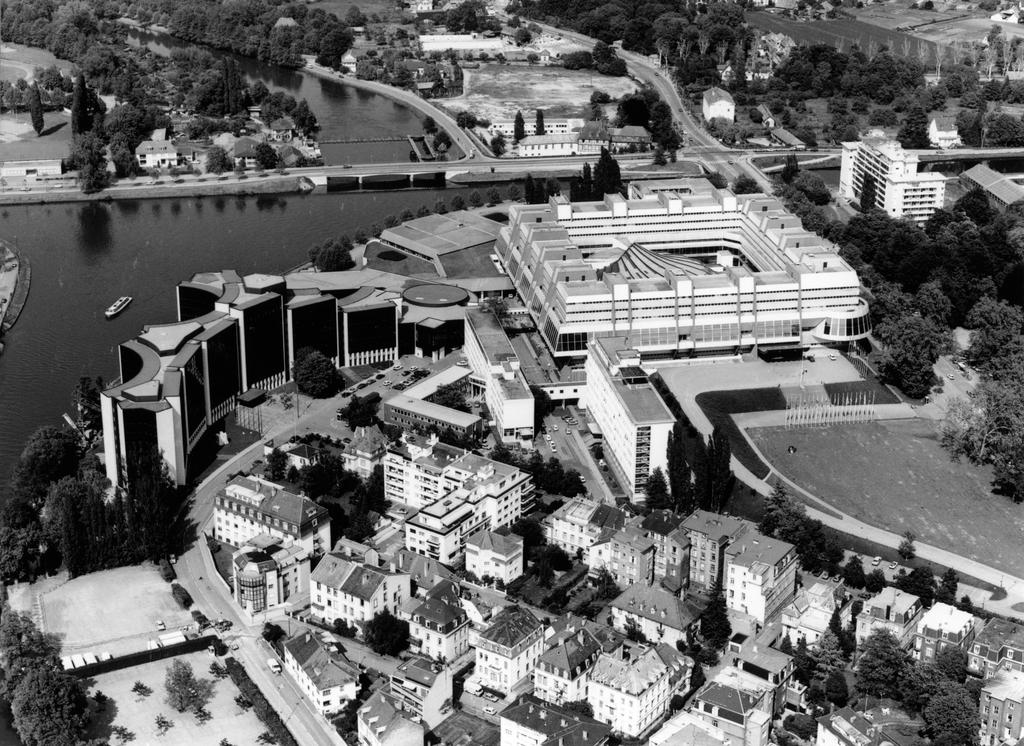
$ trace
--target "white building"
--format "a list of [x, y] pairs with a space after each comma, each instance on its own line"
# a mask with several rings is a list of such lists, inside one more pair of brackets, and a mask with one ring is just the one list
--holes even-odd
[[425, 731], [422, 724], [414, 721], [415, 715], [402, 709], [399, 702], [386, 692], [378, 689], [357, 712], [357, 733], [360, 746], [422, 746], [425, 738]]
[[931, 117], [929, 124], [929, 141], [933, 147], [944, 149], [959, 147], [963, 144], [956, 125], [956, 117], [948, 114], [937, 114]]
[[451, 669], [445, 666], [439, 665], [424, 657], [415, 656], [402, 663], [389, 678], [389, 691], [394, 700], [400, 703], [402, 709], [418, 717], [427, 727], [432, 729], [439, 725], [453, 709], [453, 685]]
[[500, 746], [601, 746], [608, 742], [611, 729], [605, 725], [589, 718], [528, 695], [500, 713]]
[[944, 603], [934, 603], [922, 616], [917, 626], [912, 653], [915, 660], [921, 663], [934, 663], [937, 656], [942, 650], [952, 647], [966, 651], [972, 644], [977, 634], [982, 628], [982, 621], [971, 614]]
[[844, 707], [824, 716], [818, 718], [818, 728], [815, 746], [872, 746], [877, 742], [878, 728], [870, 721], [849, 707]]
[[649, 746], [729, 746], [730, 743], [723, 730], [703, 720], [696, 714], [689, 710], [681, 710], [669, 720], [651, 736], [648, 742]]
[[145, 169], [156, 168], [170, 168], [176, 166], [178, 161], [178, 153], [175, 144], [169, 141], [143, 141], [135, 148], [135, 155], [140, 167]]
[[476, 34], [420, 34], [419, 39], [419, 44], [423, 53], [452, 51], [463, 53], [471, 52], [476, 53], [483, 52], [496, 53], [501, 52], [504, 48], [503, 40], [499, 37], [488, 37]]
[[515, 152], [520, 157], [540, 157], [577, 155], [579, 151], [579, 133], [566, 133], [564, 134], [555, 134], [533, 135], [525, 137], [517, 143]]
[[895, 218], [905, 217], [922, 224], [944, 204], [946, 177], [939, 173], [918, 172], [918, 154], [904, 150], [899, 142], [882, 138], [868, 138], [860, 141], [843, 143], [840, 179], [840, 193], [846, 200], [861, 201], [865, 190], [874, 190], [874, 207]]
[[582, 553], [585, 561], [589, 561], [586, 554], [599, 540], [608, 539], [625, 525], [625, 515], [623, 511], [615, 507], [584, 497], [576, 497], [571, 499], [541, 521], [548, 543], [561, 547], [571, 556]]
[[661, 588], [636, 584], [627, 587], [610, 605], [612, 624], [615, 629], [625, 633], [631, 625], [641, 632], [648, 641], [675, 645], [679, 642], [688, 643], [690, 633], [695, 631], [702, 609], [689, 601]]
[[425, 593], [422, 599], [412, 598], [403, 605], [401, 616], [408, 621], [412, 651], [434, 660], [452, 662], [469, 651], [469, 618], [461, 604], [459, 584], [449, 580], [442, 580]]
[[289, 492], [278, 485], [255, 476], [236, 476], [216, 495], [214, 507], [214, 537], [233, 546], [240, 547], [256, 537], [264, 534], [279, 539], [292, 541], [317, 556], [330, 548], [330, 519], [327, 510], [306, 497]]
[[584, 626], [578, 629], [566, 629], [558, 632], [547, 641], [548, 648], [541, 656], [533, 673], [534, 695], [544, 701], [558, 705], [587, 699], [589, 673], [602, 651], [602, 643]]
[[309, 589], [310, 560], [311, 554], [308, 549], [290, 539], [281, 539], [265, 535], [261, 535], [253, 538], [232, 554], [232, 584], [235, 601], [248, 613], [255, 614], [286, 604], [296, 594], [304, 594]]
[[471, 383], [476, 391], [482, 391], [493, 422], [503, 442], [532, 447], [534, 432], [534, 399], [520, 366], [520, 361], [511, 343], [494, 314], [483, 310], [467, 309], [465, 315], [465, 332], [464, 351], [472, 371]]
[[350, 626], [356, 627], [358, 635], [362, 635], [364, 625], [385, 610], [396, 615], [410, 596], [410, 576], [406, 573], [398, 572], [390, 567], [376, 567], [351, 561], [331, 552], [323, 558], [312, 573], [310, 579], [311, 612], [326, 623], [331, 624], [340, 619]]
[[767, 746], [772, 717], [770, 688], [742, 686], [739, 682], [727, 683], [715, 680], [707, 683], [698, 693], [692, 702], [690, 712], [704, 722], [722, 730], [728, 746]]
[[324, 716], [340, 712], [348, 702], [356, 698], [359, 688], [359, 670], [334, 649], [331, 643], [325, 643], [308, 631], [299, 633], [284, 642], [284, 669], [295, 681], [316, 710]]
[[381, 465], [390, 440], [383, 434], [377, 425], [372, 425], [368, 427], [358, 427], [353, 435], [352, 442], [346, 445], [342, 453], [344, 468], [357, 474], [364, 479], [368, 479], [376, 466]]
[[842, 607], [837, 597], [837, 586], [827, 582], [817, 582], [809, 588], [804, 588], [799, 591], [793, 601], [782, 612], [782, 630], [784, 635], [788, 637], [794, 646], [803, 638], [809, 648], [813, 648], [827, 629], [832, 616], [837, 608], [841, 608], [841, 618], [844, 629], [850, 620], [850, 605]]
[[[562, 135], [577, 132], [584, 126], [585, 122], [580, 118], [570, 118], [566, 119], [544, 119], [545, 134], [557, 134]], [[491, 121], [490, 130], [491, 135], [503, 134], [509, 142], [515, 136], [515, 119]], [[528, 137], [536, 135], [536, 120], [535, 116], [524, 115], [524, 136]]]
[[919, 622], [923, 614], [921, 599], [917, 596], [888, 586], [865, 603], [857, 617], [856, 636], [858, 649], [875, 630], [887, 630], [906, 648], [910, 647]]
[[811, 344], [848, 342], [866, 336], [870, 330], [867, 303], [859, 297], [859, 278], [830, 242], [805, 230], [777, 199], [762, 194], [738, 195], [714, 188], [701, 178], [631, 184], [629, 198], [607, 194], [602, 202], [573, 203], [563, 196], [552, 197], [546, 205], [513, 205], [495, 248], [535, 324], [557, 360], [583, 358], [591, 339], [627, 335], [630, 346], [644, 356], [659, 356], [728, 353], [754, 348], [797, 348]]
[[524, 553], [522, 537], [512, 534], [506, 536], [485, 529], [469, 537], [466, 543], [466, 570], [481, 579], [488, 575], [506, 585], [522, 575], [524, 570]]
[[588, 691], [588, 700], [592, 705], [595, 719], [607, 724], [627, 737], [640, 739], [648, 734], [667, 712], [673, 695], [688, 688], [693, 662], [669, 644], [658, 644], [653, 646], [627, 643], [614, 653], [602, 653], [591, 670]]
[[735, 104], [731, 95], [726, 91], [717, 87], [713, 87], [704, 91], [702, 99], [702, 111], [705, 121], [710, 122], [715, 119], [723, 119], [731, 123], [735, 120]]
[[751, 531], [729, 545], [725, 551], [726, 565], [724, 589], [727, 606], [733, 610], [751, 616], [763, 625], [775, 619], [795, 597], [797, 561], [796, 549], [792, 544]]
[[690, 543], [690, 552], [689, 581], [695, 589], [710, 591], [716, 582], [722, 582], [724, 587], [724, 570], [726, 566], [725, 552], [728, 547], [749, 531], [753, 530], [755, 525], [749, 521], [704, 510], [696, 510], [683, 521], [682, 527], [687, 533]]
[[476, 645], [476, 662], [474, 677], [484, 687], [508, 694], [521, 682], [531, 675], [544, 648], [544, 627], [528, 610], [517, 606], [510, 606], [499, 612], [480, 635]]
[[633, 501], [644, 502], [648, 477], [657, 468], [665, 470], [667, 463], [666, 451], [668, 436], [675, 422], [675, 418], [649, 380], [647, 374], [640, 366], [640, 352], [629, 348], [626, 337], [605, 337], [592, 340], [588, 348], [589, 353], [585, 367], [587, 379], [586, 407], [603, 434], [603, 449], [605, 458]]
[[385, 495], [387, 499], [403, 502], [416, 512], [410, 516], [406, 524], [405, 547], [410, 550], [449, 565], [462, 563], [465, 555], [466, 540], [481, 529], [494, 530], [511, 524], [519, 519], [532, 500], [533, 490], [532, 476], [516, 468], [437, 441], [436, 437], [423, 438], [406, 435], [401, 443], [392, 447], [385, 457]]

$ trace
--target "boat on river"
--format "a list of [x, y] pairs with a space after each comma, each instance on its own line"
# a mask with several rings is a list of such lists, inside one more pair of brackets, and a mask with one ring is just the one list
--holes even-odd
[[105, 314], [106, 318], [111, 319], [121, 313], [132, 301], [134, 297], [128, 296], [122, 296], [116, 300], [113, 304], [106, 309]]

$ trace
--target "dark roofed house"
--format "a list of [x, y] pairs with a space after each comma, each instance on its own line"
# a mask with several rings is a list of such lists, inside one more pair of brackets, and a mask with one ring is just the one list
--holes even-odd
[[237, 547], [262, 534], [291, 539], [316, 556], [330, 548], [330, 518], [326, 509], [305, 497], [285, 490], [278, 485], [257, 478], [238, 476], [231, 480], [215, 497], [215, 538]]
[[741, 743], [767, 743], [771, 719], [771, 704], [768, 689], [757, 691], [750, 691], [734, 686], [712, 681], [705, 685], [696, 695], [690, 711], [704, 721], [722, 729], [732, 742]]
[[543, 649], [544, 629], [540, 621], [524, 608], [510, 605], [500, 611], [480, 635], [476, 648], [476, 670], [474, 675], [483, 686], [504, 693], [510, 692], [519, 682], [531, 675]]
[[323, 558], [311, 575], [310, 582], [311, 609], [314, 615], [329, 624], [334, 624], [341, 620], [362, 635], [364, 625], [384, 610], [397, 615], [410, 594], [410, 576], [398, 570], [394, 563], [388, 566], [378, 567], [353, 561], [331, 552]]
[[600, 153], [601, 148], [609, 148], [611, 143], [611, 136], [605, 123], [601, 121], [589, 121], [583, 125], [580, 131], [578, 145], [581, 154], [593, 154]]
[[611, 731], [610, 727], [590, 718], [527, 695], [501, 713], [502, 746], [597, 746], [601, 746], [608, 742]]
[[401, 615], [410, 625], [411, 648], [414, 652], [438, 660], [454, 661], [469, 649], [469, 618], [461, 603], [461, 590], [456, 582], [443, 579], [426, 592], [424, 599], [412, 598], [403, 605]]
[[547, 642], [548, 648], [541, 656], [534, 671], [534, 694], [539, 698], [554, 704], [562, 704], [586, 699], [588, 674], [603, 649], [601, 641], [583, 625], [573, 629], [565, 629], [554, 634]]
[[610, 132], [610, 144], [614, 150], [619, 151], [630, 149], [634, 149], [642, 151], [650, 147], [651, 140], [651, 136], [648, 130], [642, 126], [632, 125], [616, 128], [612, 128]]
[[341, 711], [348, 702], [356, 698], [359, 686], [359, 670], [343, 656], [333, 643], [326, 643], [309, 631], [303, 631], [283, 643], [285, 669], [294, 679], [317, 711], [326, 716]]
[[613, 622], [617, 629], [624, 631], [631, 625], [636, 625], [648, 640], [664, 642], [674, 644], [679, 641], [687, 642], [690, 632], [695, 632], [703, 607], [690, 598], [683, 599], [664, 589], [637, 583], [626, 588], [610, 605]]

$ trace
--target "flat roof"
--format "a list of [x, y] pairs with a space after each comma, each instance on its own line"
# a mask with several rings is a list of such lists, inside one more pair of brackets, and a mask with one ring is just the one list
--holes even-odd
[[473, 212], [465, 211], [455, 211], [443, 215], [436, 214], [414, 219], [395, 227], [386, 229], [381, 235], [381, 241], [390, 244], [435, 258], [451, 252], [493, 242], [498, 236], [503, 225]]
[[460, 305], [466, 303], [469, 299], [469, 293], [462, 288], [451, 285], [427, 283], [412, 286], [402, 292], [402, 298], [407, 302], [430, 307]]
[[441, 422], [447, 422], [456, 427], [465, 428], [471, 427], [480, 421], [480, 417], [447, 407], [399, 393], [387, 399], [383, 404], [394, 408], [410, 412]]

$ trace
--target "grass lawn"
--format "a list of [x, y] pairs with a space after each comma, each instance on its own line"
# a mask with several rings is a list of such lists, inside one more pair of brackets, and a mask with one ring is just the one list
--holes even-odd
[[765, 388], [706, 392], [697, 395], [695, 399], [713, 426], [722, 428], [729, 438], [732, 454], [753, 473], [763, 479], [770, 473], [770, 467], [760, 459], [746, 441], [731, 415], [738, 413], [781, 410], [786, 408], [785, 398], [779, 388]]
[[[1024, 522], [1024, 507], [991, 492], [991, 469], [951, 461], [941, 446], [933, 425], [920, 419], [891, 421], [801, 429], [768, 428], [748, 430], [749, 435], [778, 471], [808, 491], [862, 521], [897, 533], [911, 529], [921, 540], [1020, 575], [1024, 573], [1024, 557], [1018, 549]], [[797, 449], [792, 455], [786, 451], [790, 444]]]
[[[112, 726], [121, 726], [135, 734], [134, 744], [188, 744], [192, 746], [217, 746], [224, 739], [233, 744], [253, 744], [266, 729], [251, 709], [243, 711], [233, 700], [240, 693], [230, 678], [212, 679], [208, 669], [213, 660], [207, 652], [199, 652], [102, 674], [90, 679], [90, 695], [99, 690], [110, 698], [105, 711], [98, 716], [89, 733], [90, 737], [109, 739]], [[181, 660], [191, 664], [197, 678], [211, 678], [214, 683], [213, 696], [207, 708], [213, 719], [201, 725], [191, 713], [179, 713], [166, 704], [165, 675], [173, 660]], [[161, 714], [175, 725], [164, 735], [160, 737], [155, 726], [155, 718]], [[153, 691], [146, 697], [140, 697], [131, 691], [136, 681], [141, 681]]]

